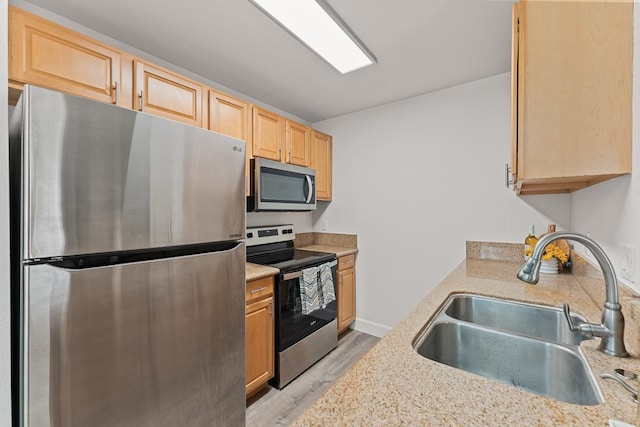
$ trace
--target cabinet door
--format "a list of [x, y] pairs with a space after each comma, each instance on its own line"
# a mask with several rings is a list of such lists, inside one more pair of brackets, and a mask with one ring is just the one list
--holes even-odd
[[633, 2], [560, 2], [524, 1], [519, 5], [517, 153], [517, 188], [520, 194], [563, 192], [573, 191], [631, 171], [632, 86], [633, 68]]
[[213, 131], [245, 141], [246, 145], [246, 153], [245, 186], [246, 194], [249, 195], [250, 169], [250, 165], [252, 138], [252, 127], [251, 104], [220, 92], [209, 89], [209, 113], [208, 128]]
[[338, 273], [338, 293], [337, 297], [338, 301], [338, 333], [340, 333], [347, 329], [350, 324], [355, 320], [355, 268], [348, 268]]
[[310, 167], [311, 161], [311, 129], [307, 126], [295, 122], [290, 120], [286, 120], [286, 146], [287, 162], [293, 164], [308, 167]]
[[120, 78], [120, 52], [89, 38], [17, 8], [9, 6], [9, 79], [17, 82], [37, 85], [107, 103], [118, 104], [118, 86]]
[[203, 121], [202, 117], [203, 101], [203, 85], [146, 62], [135, 60], [134, 65], [134, 72], [135, 76], [134, 85], [135, 98], [134, 103], [136, 109], [167, 118], [193, 125], [202, 128]]
[[317, 200], [331, 201], [332, 197], [332, 137], [315, 130], [312, 130], [312, 150], [311, 167], [316, 170], [316, 196]]
[[246, 308], [246, 363], [245, 367], [246, 373], [246, 395], [248, 396], [264, 385], [274, 374], [274, 331], [273, 308], [273, 298], [269, 297], [247, 305]]
[[284, 154], [285, 122], [284, 118], [276, 114], [254, 106], [253, 109], [253, 142], [252, 153], [254, 157], [260, 157], [278, 161], [284, 161]]
[[511, 173], [515, 182], [517, 179], [517, 149], [518, 123], [517, 119], [518, 111], [518, 61], [519, 47], [518, 43], [519, 25], [519, 3], [514, 3], [512, 7], [512, 30], [511, 73], [511, 154], [510, 161]]

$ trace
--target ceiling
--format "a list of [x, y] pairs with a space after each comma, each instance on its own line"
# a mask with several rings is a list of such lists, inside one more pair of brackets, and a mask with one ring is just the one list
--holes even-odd
[[33, 4], [111, 37], [311, 123], [506, 72], [510, 70], [511, 10], [512, 1], [496, 0], [328, 0], [333, 8], [377, 57], [378, 63], [343, 76], [288, 34], [247, 0], [192, 0], [183, 2], [144, 0], [28, 0]]

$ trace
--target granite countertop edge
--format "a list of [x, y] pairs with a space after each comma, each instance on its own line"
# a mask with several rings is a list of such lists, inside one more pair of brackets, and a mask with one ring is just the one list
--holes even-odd
[[528, 285], [517, 280], [515, 274], [522, 263], [514, 260], [504, 261], [481, 259], [466, 259], [450, 274], [377, 344], [304, 413], [294, 422], [293, 426], [348, 425], [554, 425], [606, 426], [610, 418], [633, 424], [637, 407], [622, 387], [614, 382], [601, 380], [598, 375], [620, 367], [640, 373], [640, 360], [635, 352], [628, 358], [616, 358], [605, 355], [597, 350], [599, 339], [582, 342], [581, 348], [594, 372], [605, 400], [603, 404], [592, 406], [581, 406], [561, 402], [431, 361], [417, 354], [413, 349], [413, 341], [452, 293], [471, 293], [559, 307], [565, 302], [570, 302], [573, 311], [592, 321], [600, 320], [601, 308], [589, 296], [571, 274], [542, 275], [538, 286]]

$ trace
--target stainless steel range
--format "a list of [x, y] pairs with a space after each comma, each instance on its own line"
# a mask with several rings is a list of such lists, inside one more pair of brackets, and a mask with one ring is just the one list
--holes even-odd
[[247, 228], [247, 262], [270, 266], [280, 269], [280, 273], [276, 278], [275, 291], [276, 311], [275, 345], [276, 349], [275, 375], [270, 384], [281, 389], [337, 346], [337, 331], [335, 291], [337, 264], [335, 254], [302, 250], [294, 248], [295, 233], [292, 225], [279, 225]]

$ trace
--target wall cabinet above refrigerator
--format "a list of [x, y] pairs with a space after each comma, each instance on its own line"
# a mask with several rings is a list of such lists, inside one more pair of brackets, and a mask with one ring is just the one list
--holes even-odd
[[120, 52], [106, 45], [31, 14], [10, 6], [9, 11], [9, 79], [14, 88], [21, 88], [21, 83], [30, 83], [107, 103], [118, 104], [119, 99], [120, 71]]

